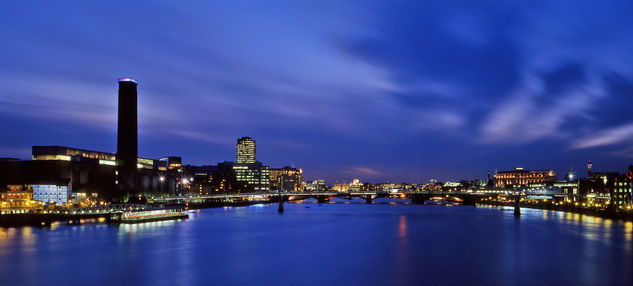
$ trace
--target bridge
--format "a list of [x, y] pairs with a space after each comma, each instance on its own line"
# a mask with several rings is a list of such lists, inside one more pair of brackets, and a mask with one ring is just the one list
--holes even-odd
[[505, 195], [510, 196], [524, 196], [527, 194], [521, 193], [510, 193], [504, 194], [480, 192], [463, 192], [426, 191], [422, 192], [396, 192], [392, 193], [386, 192], [272, 192], [218, 194], [164, 197], [148, 199], [148, 203], [157, 204], [175, 204], [215, 202], [221, 201], [226, 202], [255, 201], [253, 202], [277, 202], [280, 200], [287, 201], [302, 200], [311, 198], [315, 199], [320, 203], [324, 203], [329, 201], [334, 198], [348, 199], [357, 198], [362, 198], [368, 203], [372, 203], [374, 199], [381, 198], [392, 198], [411, 199], [412, 203], [419, 204], [423, 204], [427, 201], [434, 200], [441, 200], [473, 205], [485, 198], [491, 196]]
[[519, 203], [521, 197], [528, 195], [524, 192], [514, 191], [477, 192], [457, 192], [435, 191], [411, 192], [396, 192], [392, 193], [388, 192], [284, 192], [252, 193], [214, 194], [208, 195], [177, 197], [164, 197], [148, 200], [148, 203], [171, 204], [190, 204], [195, 207], [197, 205], [203, 207], [218, 205], [247, 205], [257, 203], [278, 203], [278, 209], [280, 213], [284, 212], [284, 201], [304, 200], [312, 198], [317, 200], [318, 203], [325, 203], [335, 198], [347, 199], [358, 198], [362, 198], [368, 203], [372, 203], [374, 199], [381, 198], [394, 198], [409, 199], [415, 204], [424, 204], [428, 201], [437, 201], [437, 200], [460, 203], [464, 205], [475, 205], [486, 198], [504, 196], [511, 200], [514, 200], [515, 211], [515, 215], [520, 216], [520, 210]]
[[258, 203], [278, 203], [280, 212], [284, 212], [284, 202], [309, 199], [316, 199], [318, 203], [325, 203], [335, 198], [345, 199], [360, 198], [364, 199], [366, 203], [372, 203], [375, 198], [392, 198], [409, 199], [415, 204], [424, 204], [428, 201], [435, 201], [439, 200], [460, 203], [464, 205], [475, 205], [485, 199], [494, 196], [504, 196], [515, 201], [515, 214], [520, 214], [519, 202], [520, 198], [529, 195], [521, 192], [512, 193], [460, 192], [427, 191], [423, 192], [397, 192], [393, 193], [385, 192], [281, 192], [216, 194], [195, 196], [173, 196], [148, 199], [147, 205], [135, 204], [118, 204], [100, 205], [89, 207], [66, 210], [44, 211], [37, 213], [0, 215], [0, 225], [49, 225], [53, 222], [59, 221], [71, 223], [79, 223], [84, 219], [104, 219], [108, 222], [113, 214], [121, 213], [127, 211], [137, 211], [154, 209], [158, 206], [181, 205], [197, 208], [220, 206], [233, 206], [250, 205]]

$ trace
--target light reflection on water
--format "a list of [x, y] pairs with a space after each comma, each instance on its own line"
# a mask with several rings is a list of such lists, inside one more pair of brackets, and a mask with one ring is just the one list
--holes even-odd
[[277, 285], [281, 284], [322, 285], [391, 285], [446, 284], [521, 285], [546, 284], [632, 285], [632, 273], [621, 269], [633, 269], [633, 223], [560, 212], [523, 209], [521, 219], [514, 218], [512, 207], [478, 207], [434, 205], [415, 205], [399, 200], [366, 204], [362, 201], [341, 200], [322, 205], [312, 201], [287, 204], [285, 214], [277, 214], [277, 204], [190, 211], [189, 220], [165, 221], [113, 226], [93, 221], [76, 226], [57, 224], [47, 227], [0, 228], [0, 277], [8, 280], [9, 285], [34, 285], [43, 283], [36, 277], [47, 277], [49, 284], [65, 284], [65, 277], [72, 277], [83, 284], [106, 285], [209, 285]]

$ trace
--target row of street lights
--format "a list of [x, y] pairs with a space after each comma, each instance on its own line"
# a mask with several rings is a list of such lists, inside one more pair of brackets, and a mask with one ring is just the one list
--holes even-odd
[[[193, 182], [193, 178], [180, 178], [180, 183], [185, 185], [190, 183]], [[166, 177], [165, 176], [161, 176], [158, 178], [159, 182], [164, 183], [166, 181]]]

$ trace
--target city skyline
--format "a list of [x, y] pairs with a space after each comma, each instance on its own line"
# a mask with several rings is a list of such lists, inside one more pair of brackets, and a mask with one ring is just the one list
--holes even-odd
[[[357, 178], [369, 182], [424, 182], [431, 178], [445, 180], [484, 178], [489, 171], [513, 169], [518, 166], [528, 169], [554, 169], [559, 176], [572, 167], [581, 173], [590, 159], [597, 171], [623, 171], [631, 163], [633, 127], [627, 109], [633, 101], [632, 71], [625, 63], [630, 56], [629, 3], [613, 2], [611, 6], [580, 2], [573, 6], [543, 2], [520, 4], [447, 5], [430, 3], [412, 3], [385, 7], [380, 3], [333, 3], [328, 1], [308, 4], [277, 2], [226, 6], [222, 3], [172, 7], [167, 3], [127, 3], [128, 10], [117, 10], [117, 3], [83, 3], [67, 7], [43, 2], [37, 10], [18, 2], [8, 3], [1, 30], [12, 40], [0, 49], [5, 56], [0, 67], [0, 117], [4, 122], [5, 140], [0, 141], [0, 157], [30, 158], [31, 145], [55, 145], [116, 152], [116, 77], [131, 76], [139, 80], [139, 156], [154, 158], [166, 154], [182, 156], [184, 164], [203, 165], [233, 158], [235, 139], [248, 135], [258, 140], [259, 158], [268, 165], [303, 167], [306, 179], [324, 178], [331, 182]], [[188, 14], [186, 20], [171, 15]], [[372, 16], [384, 10], [381, 19]], [[581, 20], [592, 16], [591, 24]]]

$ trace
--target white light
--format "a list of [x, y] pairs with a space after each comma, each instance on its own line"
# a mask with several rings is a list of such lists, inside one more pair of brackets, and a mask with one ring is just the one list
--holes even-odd
[[159, 179], [160, 182], [164, 182], [165, 181], [165, 177], [164, 176], [160, 176]]
[[135, 79], [128, 77], [124, 77], [122, 78], [118, 78], [118, 81], [121, 82], [132, 82], [136, 84], [137, 84], [137, 81]]

